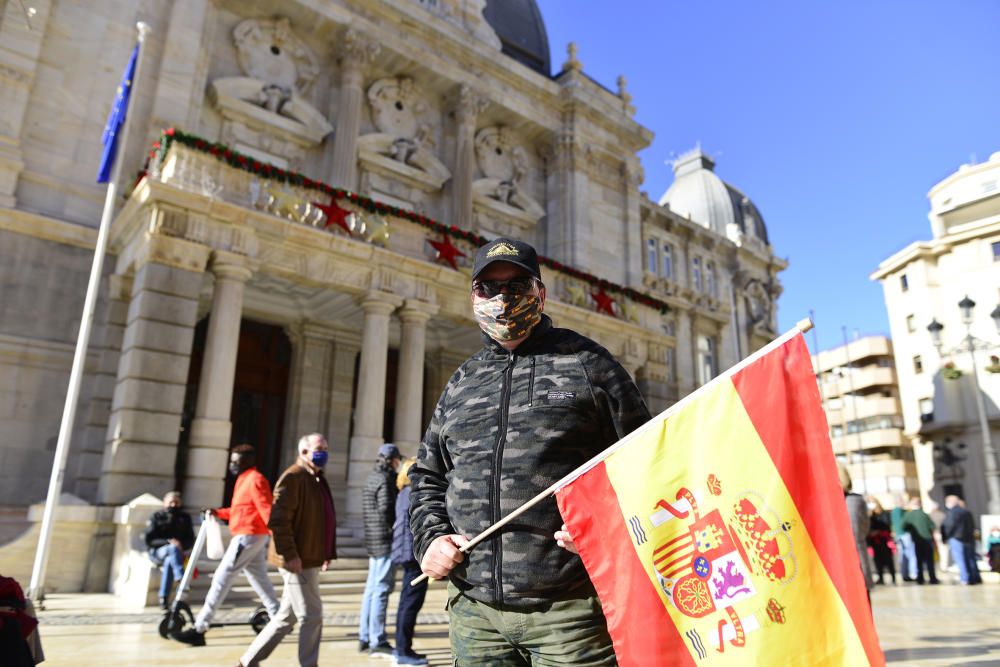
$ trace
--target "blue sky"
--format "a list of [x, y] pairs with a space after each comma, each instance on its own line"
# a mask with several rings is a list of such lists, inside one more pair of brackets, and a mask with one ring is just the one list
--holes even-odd
[[625, 74], [639, 121], [656, 134], [653, 144], [641, 154], [647, 178], [642, 188], [656, 201], [673, 180], [667, 160], [697, 144], [716, 158], [716, 173], [751, 197], [764, 215], [775, 252], [791, 262], [781, 277], [785, 291], [779, 302], [779, 323], [784, 331], [814, 308], [821, 349], [840, 344], [842, 324], [861, 333], [889, 333], [881, 287], [867, 278], [881, 261], [913, 241], [930, 238], [926, 193], [934, 184], [974, 158], [982, 162], [1000, 147], [1000, 0], [761, 0], [619, 0], [538, 0], [548, 33], [554, 72], [564, 63], [566, 42], [575, 41], [586, 73], [613, 90], [618, 74]]

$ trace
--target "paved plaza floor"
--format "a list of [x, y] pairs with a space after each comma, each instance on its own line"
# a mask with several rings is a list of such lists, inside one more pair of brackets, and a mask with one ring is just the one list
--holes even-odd
[[[160, 638], [156, 630], [159, 615], [153, 608], [140, 615], [116, 610], [114, 597], [104, 594], [51, 595], [41, 616], [41, 629], [47, 667], [134, 666], [234, 666], [253, 636], [248, 625], [235, 625], [211, 630], [206, 647], [194, 648]], [[913, 584], [879, 587], [873, 592], [874, 614], [883, 648], [889, 665], [974, 666], [1000, 665], [1000, 581], [997, 574], [988, 574], [985, 585], [968, 587], [954, 585], [918, 586]], [[357, 654], [357, 623], [358, 595], [325, 600], [325, 622], [320, 664], [340, 667], [390, 665], [390, 661]], [[438, 584], [429, 591], [413, 648], [428, 655], [432, 666], [450, 665], [443, 585]], [[295, 633], [279, 647], [267, 664], [284, 666], [296, 664]], [[226, 618], [243, 619], [247, 609], [226, 611]]]

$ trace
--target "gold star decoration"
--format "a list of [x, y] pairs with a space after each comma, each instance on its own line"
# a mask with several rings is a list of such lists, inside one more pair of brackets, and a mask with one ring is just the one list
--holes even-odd
[[582, 287], [575, 283], [566, 284], [566, 290], [571, 304], [581, 307], [586, 307], [588, 302], [587, 295]]
[[302, 215], [299, 207], [306, 202], [292, 193], [282, 191], [272, 188], [267, 188], [266, 193], [268, 197], [267, 208], [270, 212], [278, 216], [294, 220], [301, 221]]
[[[389, 222], [380, 216], [375, 214], [365, 215], [365, 220], [363, 221], [364, 229], [363, 234], [368, 242], [384, 248], [388, 247], [390, 234], [390, 226]], [[357, 218], [359, 214], [355, 214]]]
[[626, 298], [622, 298], [617, 304], [621, 312], [623, 320], [624, 319], [638, 324], [638, 316], [635, 304], [630, 300]]

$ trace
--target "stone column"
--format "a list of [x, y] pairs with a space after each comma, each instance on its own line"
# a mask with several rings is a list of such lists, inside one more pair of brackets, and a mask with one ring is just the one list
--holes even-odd
[[51, 0], [32, 1], [30, 6], [36, 11], [29, 21], [24, 12], [24, 4], [17, 2], [8, 2], [2, 7], [3, 15], [0, 19], [0, 98], [3, 102], [0, 106], [0, 206], [13, 208], [16, 204], [15, 195], [19, 176], [25, 165], [23, 160], [21, 140], [26, 112], [34, 82], [51, 7]]
[[210, 248], [182, 239], [147, 234], [136, 254], [136, 271], [128, 311], [107, 433], [98, 498], [101, 504], [124, 504], [144, 492], [160, 496], [174, 487], [176, 453], [200, 291]]
[[[300, 322], [286, 330], [294, 348], [290, 381], [291, 393], [286, 421], [286, 443], [295, 443], [303, 435], [315, 432], [323, 433], [328, 439], [332, 457], [337, 444], [346, 450], [346, 441], [338, 443], [326, 432], [332, 350], [334, 331], [327, 327], [309, 322]], [[282, 452], [292, 458], [291, 452]]]
[[360, 332], [337, 331], [333, 346], [330, 376], [330, 389], [328, 397], [327, 435], [331, 451], [326, 470], [326, 475], [338, 508], [346, 507], [346, 485], [348, 470], [348, 446], [351, 430], [351, 412], [354, 383], [355, 366], [361, 346]]
[[403, 302], [402, 298], [388, 292], [370, 291], [361, 300], [364, 317], [361, 352], [354, 412], [354, 426], [350, 444], [347, 484], [348, 488], [347, 503], [348, 524], [360, 526], [362, 518], [362, 486], [376, 459], [378, 447], [383, 443], [383, 427], [390, 314]]
[[456, 129], [456, 150], [455, 167], [452, 180], [452, 208], [453, 224], [462, 229], [472, 229], [473, 223], [472, 181], [475, 165], [474, 142], [477, 116], [486, 108], [488, 101], [472, 91], [470, 87], [464, 84], [459, 87], [457, 103], [455, 107]]
[[363, 67], [375, 57], [380, 49], [378, 44], [371, 41], [353, 29], [349, 29], [342, 44], [341, 77], [334, 141], [333, 166], [331, 177], [333, 185], [353, 191], [357, 188], [357, 142], [360, 129], [362, 105], [364, 96], [363, 89]]
[[405, 456], [415, 456], [422, 437], [422, 423], [426, 327], [427, 321], [439, 310], [437, 305], [409, 298], [399, 313], [402, 327], [395, 409], [394, 436], [395, 441]]
[[695, 333], [692, 321], [692, 314], [688, 311], [677, 311], [675, 322], [676, 347], [674, 355], [676, 363], [675, 376], [678, 389], [679, 398], [682, 398], [694, 390], [698, 385], [696, 369], [696, 342], [693, 337]]
[[90, 502], [96, 501], [110, 412], [116, 381], [133, 282], [133, 276], [116, 274], [109, 276], [107, 311], [103, 327], [102, 348], [99, 353], [92, 394], [86, 409], [86, 424], [77, 458], [77, 468], [74, 494]]
[[187, 456], [184, 495], [185, 505], [193, 507], [213, 507], [222, 502], [232, 425], [230, 420], [245, 284], [251, 275], [243, 256], [217, 250], [213, 257], [211, 271], [216, 276], [198, 390], [195, 417], [192, 423]]
[[[639, 188], [644, 178], [644, 174], [638, 158], [630, 156], [623, 164], [622, 173], [622, 186], [624, 190], [624, 227], [623, 232], [625, 240], [624, 274], [626, 283], [630, 286], [642, 289], [642, 281], [644, 262], [644, 250], [643, 246]], [[658, 264], [662, 258], [657, 257]]]
[[589, 259], [589, 244], [592, 237], [592, 226], [590, 218], [590, 178], [588, 173], [591, 150], [580, 138], [576, 111], [570, 110], [564, 112], [563, 127], [559, 130], [545, 153], [548, 197], [546, 232], [546, 255], [570, 266], [586, 266]]

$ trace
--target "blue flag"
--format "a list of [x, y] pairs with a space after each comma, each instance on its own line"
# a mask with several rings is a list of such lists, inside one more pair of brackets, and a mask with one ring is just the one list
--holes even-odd
[[139, 49], [138, 42], [132, 52], [121, 82], [117, 90], [116, 96], [102, 136], [103, 149], [97, 179], [97, 183], [108, 183], [111, 173], [117, 154], [119, 132], [124, 124], [134, 77]]

